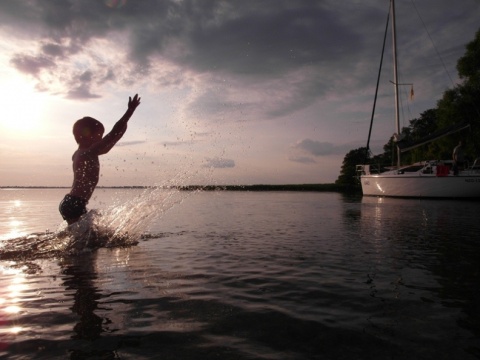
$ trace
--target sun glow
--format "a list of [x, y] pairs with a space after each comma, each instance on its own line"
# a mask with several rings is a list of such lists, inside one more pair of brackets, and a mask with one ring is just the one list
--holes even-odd
[[46, 95], [34, 90], [33, 84], [21, 77], [12, 77], [0, 82], [0, 97], [2, 105], [0, 120], [0, 127], [5, 130], [13, 132], [19, 135], [23, 132], [36, 132], [41, 128], [42, 122], [42, 114]]

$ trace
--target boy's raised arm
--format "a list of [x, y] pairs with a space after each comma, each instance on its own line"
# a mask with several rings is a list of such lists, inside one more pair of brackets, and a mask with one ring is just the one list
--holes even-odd
[[92, 150], [99, 155], [101, 155], [109, 152], [113, 146], [117, 143], [124, 134], [127, 128], [128, 121], [140, 103], [141, 98], [136, 94], [133, 98], [129, 97], [128, 108], [124, 115], [119, 119], [113, 127], [111, 131], [99, 142], [93, 146]]

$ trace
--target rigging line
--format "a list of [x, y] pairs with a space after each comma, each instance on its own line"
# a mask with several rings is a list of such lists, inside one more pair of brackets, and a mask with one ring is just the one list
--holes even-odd
[[[400, 94], [403, 96], [399, 96], [400, 105], [401, 117], [403, 127], [404, 127], [408, 126], [406, 122], [407, 115], [404, 114], [406, 114], [404, 102], [404, 98], [408, 99], [408, 98], [408, 94], [404, 91]], [[408, 104], [408, 100], [407, 101], [407, 106], [408, 114], [413, 120], [413, 112]], [[396, 85], [403, 86], [412, 86], [413, 88], [414, 83], [405, 83], [401, 82], [403, 83], [399, 83]], [[395, 85], [395, 81], [391, 81], [389, 82]]]
[[[456, 86], [450, 74], [447, 69], [442, 57], [440, 55], [426, 26], [421, 16], [420, 15], [418, 10], [414, 2], [414, 0], [411, 0], [412, 4], [415, 9], [416, 12], [424, 27], [426, 32], [428, 35], [437, 55], [441, 61], [442, 65], [452, 84], [455, 89], [455, 85]], [[476, 113], [480, 116], [480, 111], [475, 102], [471, 100], [471, 103]]]
[[383, 43], [380, 63], [376, 87], [372, 112], [369, 130], [368, 138], [366, 148], [365, 160], [364, 162], [365, 164], [369, 155], [370, 149], [369, 147], [372, 129], [373, 122], [375, 111], [376, 103], [378, 95], [379, 84], [381, 76], [381, 73], [384, 55], [385, 51], [385, 47], [388, 30], [390, 16], [391, 8], [391, 2], [390, 4], [389, 11], [388, 11]]
[[409, 115], [412, 115], [411, 109], [409, 105], [408, 96], [408, 94], [404, 89], [400, 97], [401, 107], [400, 106], [401, 113], [401, 117], [403, 128], [408, 127], [408, 121], [409, 123], [408, 117], [412, 117]]
[[430, 40], [437, 55], [440, 60], [445, 71], [453, 86], [455, 87], [455, 84], [446, 66], [444, 61], [439, 52], [427, 28], [425, 23], [418, 10], [415, 4], [414, 0], [411, 0], [411, 2], [428, 36]]
[[[413, 117], [412, 115], [411, 108], [409, 105], [408, 94], [408, 90], [405, 89], [405, 86], [402, 86], [402, 89], [400, 90], [400, 94], [399, 98], [401, 103], [400, 109], [401, 113], [401, 118], [402, 126], [403, 128], [408, 126], [409, 118], [411, 119]], [[398, 84], [401, 85], [408, 85], [413, 86], [413, 84]]]

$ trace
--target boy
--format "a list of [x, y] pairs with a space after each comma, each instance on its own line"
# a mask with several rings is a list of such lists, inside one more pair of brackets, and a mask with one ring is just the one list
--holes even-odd
[[79, 147], [72, 156], [74, 177], [73, 184], [71, 190], [60, 203], [59, 210], [63, 218], [70, 225], [78, 221], [80, 217], [87, 213], [86, 206], [98, 182], [100, 169], [99, 156], [108, 153], [124, 134], [127, 128], [127, 123], [137, 107], [141, 103], [137, 93], [133, 99], [129, 96], [128, 108], [123, 116], [106, 136], [102, 138], [104, 131], [103, 125], [98, 121], [90, 117], [85, 117], [77, 121], [73, 127], [73, 133], [76, 141], [79, 145]]

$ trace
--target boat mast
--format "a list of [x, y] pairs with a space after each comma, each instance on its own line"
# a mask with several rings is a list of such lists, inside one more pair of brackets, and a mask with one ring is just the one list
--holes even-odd
[[[399, 108], [399, 97], [398, 88], [397, 55], [396, 27], [395, 16], [395, 0], [390, 0], [391, 2], [392, 29], [393, 51], [394, 73], [394, 80], [393, 80], [395, 91], [395, 127], [396, 133], [399, 138], [400, 135], [400, 131]], [[397, 166], [400, 167], [400, 151], [397, 145]]]

